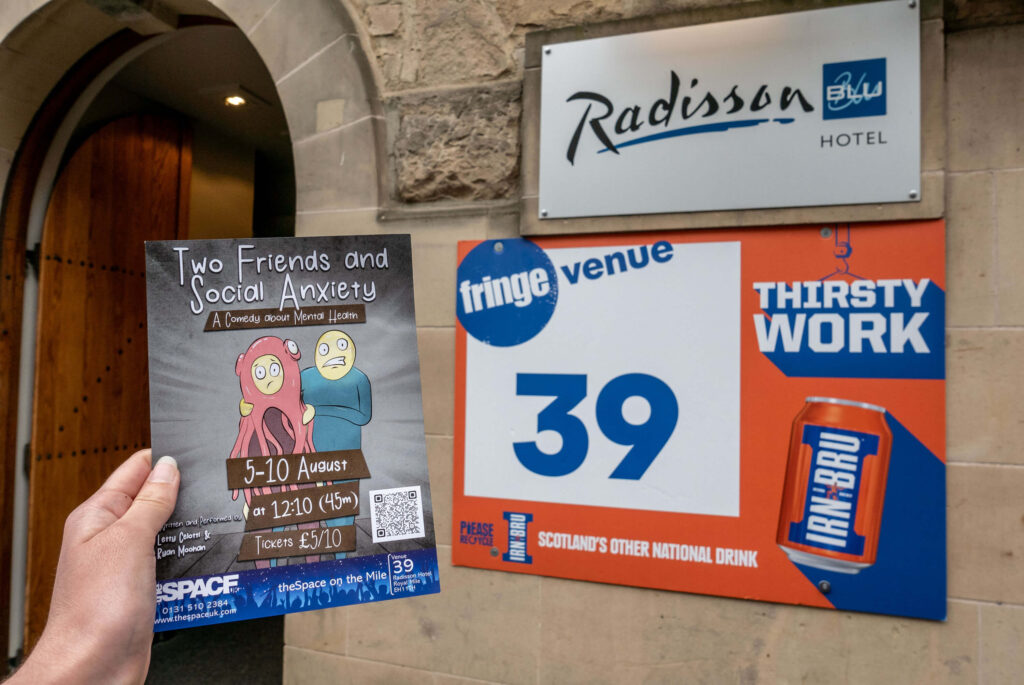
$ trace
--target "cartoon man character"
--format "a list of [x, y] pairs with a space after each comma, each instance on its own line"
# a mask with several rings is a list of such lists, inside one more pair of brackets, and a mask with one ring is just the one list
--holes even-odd
[[[316, 419], [313, 428], [313, 441], [318, 451], [361, 449], [361, 429], [371, 418], [372, 410], [370, 381], [364, 373], [355, 367], [356, 349], [353, 340], [345, 333], [338, 330], [330, 330], [323, 333], [317, 341], [315, 352], [315, 366], [304, 369], [301, 373], [303, 402], [314, 407]], [[349, 525], [354, 522], [354, 516], [345, 516], [326, 521], [328, 527]], [[346, 558], [346, 553], [336, 553], [336, 559]]]

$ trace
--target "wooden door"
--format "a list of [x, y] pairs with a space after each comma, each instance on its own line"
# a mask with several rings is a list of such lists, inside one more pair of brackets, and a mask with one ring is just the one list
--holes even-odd
[[40, 277], [30, 469], [25, 649], [33, 647], [45, 624], [65, 517], [104, 481], [110, 472], [136, 449], [149, 445], [148, 390], [144, 266], [144, 240], [185, 238], [191, 165], [190, 133], [182, 120], [143, 114], [116, 120], [90, 136], [74, 153], [59, 176], [46, 213], [39, 259]]

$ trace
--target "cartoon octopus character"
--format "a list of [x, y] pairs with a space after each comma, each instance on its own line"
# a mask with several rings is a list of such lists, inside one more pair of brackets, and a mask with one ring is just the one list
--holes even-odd
[[[315, 410], [301, 401], [299, 361], [301, 355], [295, 341], [268, 336], [257, 339], [236, 361], [235, 372], [239, 378], [242, 397], [239, 406], [241, 416], [237, 438], [230, 454], [231, 458], [310, 452], [315, 451], [312, 439], [312, 422]], [[281, 491], [276, 487], [243, 488], [246, 505], [243, 510], [247, 518], [252, 495]], [[257, 568], [276, 566], [276, 561], [256, 560]], [[298, 525], [302, 529], [319, 527], [319, 522]], [[234, 490], [231, 499], [237, 499], [238, 491]], [[316, 561], [319, 557], [307, 557], [307, 561]], [[293, 485], [287, 487], [292, 490], [299, 489]]]

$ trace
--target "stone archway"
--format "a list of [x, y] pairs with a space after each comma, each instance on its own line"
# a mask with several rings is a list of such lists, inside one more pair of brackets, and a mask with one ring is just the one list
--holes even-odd
[[[0, 447], [5, 455], [0, 465], [0, 596], [8, 596], [10, 585], [13, 503], [18, 427], [30, 409], [19, 406], [19, 365], [25, 332], [32, 329], [31, 322], [22, 323], [26, 235], [33, 211], [30, 195], [42, 195], [43, 205], [50, 189], [37, 182], [50, 137], [39, 133], [43, 125], [56, 131], [74, 100], [87, 91], [90, 77], [78, 74], [79, 83], [72, 83], [75, 69], [92, 58], [94, 78], [117, 57], [142, 42], [142, 36], [209, 21], [232, 21], [245, 33], [271, 72], [283, 104], [293, 144], [298, 216], [328, 211], [377, 209], [382, 198], [384, 129], [375, 76], [363, 47], [366, 43], [343, 0], [163, 0], [159, 16], [150, 15], [130, 0], [117, 3], [86, 0], [27, 0], [0, 4], [0, 183], [5, 189], [0, 234], [0, 407]], [[95, 47], [120, 41], [103, 66]], [[0, 618], [0, 643], [7, 643], [7, 611]], [[62, 88], [66, 102], [44, 114]], [[23, 167], [31, 155], [38, 157], [31, 170]], [[35, 130], [35, 149], [27, 151]], [[18, 187], [10, 188], [17, 174]]]
[[[298, 214], [334, 210], [377, 209], [382, 198], [384, 123], [375, 76], [365, 48], [367, 42], [342, 0], [319, 0], [302, 2], [252, 3], [241, 0], [211, 0], [246, 33], [276, 82], [292, 136], [296, 173]], [[261, 14], [254, 11], [252, 5], [270, 5], [272, 9]]]
[[[367, 59], [367, 40], [343, 0], [274, 1], [270, 0], [166, 0], [162, 5], [181, 7], [181, 13], [231, 20], [245, 33], [265, 63], [278, 87], [291, 133], [295, 155], [298, 212], [378, 208], [382, 196], [384, 123], [373, 62]], [[0, 4], [0, 111], [0, 181], [5, 181], [19, 144], [32, 119], [54, 85], [89, 50], [118, 31], [132, 27], [133, 21], [119, 21], [90, 5], [88, 0], [30, 0]]]

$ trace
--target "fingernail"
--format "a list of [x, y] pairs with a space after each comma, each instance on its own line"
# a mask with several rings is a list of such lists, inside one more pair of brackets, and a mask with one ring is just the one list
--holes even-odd
[[162, 456], [153, 468], [148, 478], [149, 482], [162, 483], [173, 482], [178, 471], [178, 467], [175, 459], [170, 456]]

